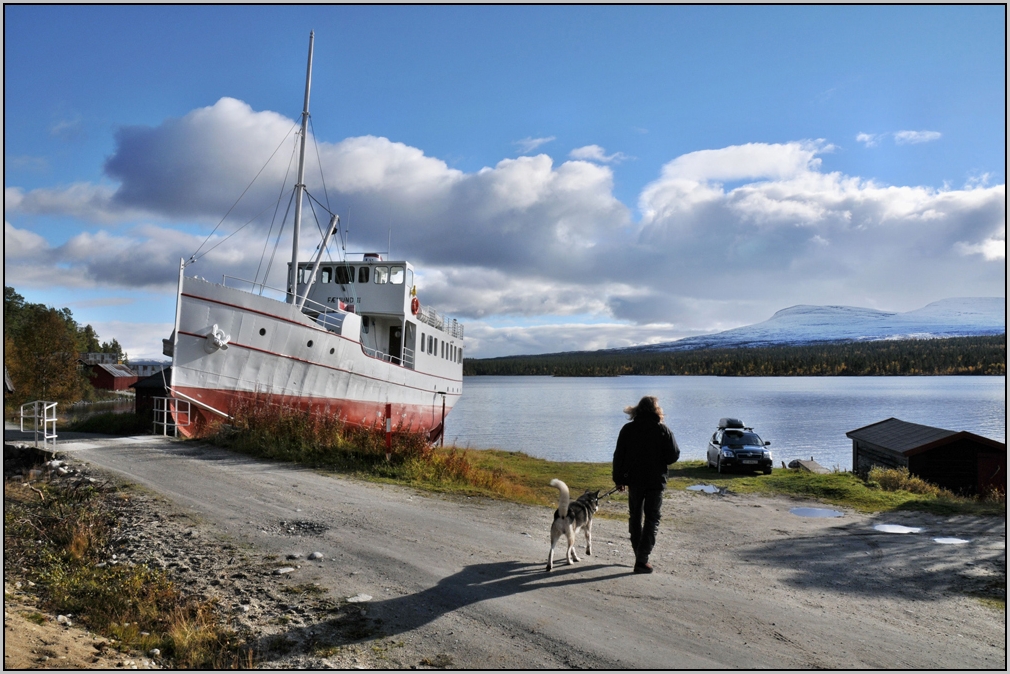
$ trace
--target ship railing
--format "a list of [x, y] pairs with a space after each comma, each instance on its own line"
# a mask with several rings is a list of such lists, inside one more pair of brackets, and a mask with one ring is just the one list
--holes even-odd
[[418, 320], [434, 328], [442, 331], [457, 339], [463, 339], [463, 325], [455, 319], [451, 319], [443, 316], [437, 311], [429, 307], [422, 306], [419, 310], [417, 316]]
[[37, 448], [41, 438], [44, 448], [51, 447], [54, 451], [57, 437], [56, 428], [56, 412], [57, 402], [47, 401], [34, 401], [22, 405], [20, 409], [20, 432], [25, 433], [25, 421], [29, 420], [33, 423], [30, 432], [34, 432], [34, 443]]
[[178, 437], [178, 428], [183, 427], [188, 427], [192, 419], [190, 402], [172, 397], [154, 397], [154, 412], [153, 429], [155, 434], [166, 436], [171, 432], [172, 437]]
[[378, 349], [374, 349], [361, 344], [362, 351], [368, 356], [380, 360], [394, 364], [400, 364], [399, 360], [396, 356], [382, 351]]
[[[266, 296], [270, 297], [279, 301], [287, 302], [290, 295], [288, 291], [234, 276], [222, 275], [222, 285], [246, 291], [255, 294], [263, 295], [270, 291]], [[306, 299], [302, 312], [314, 317], [324, 313], [333, 313], [339, 311], [333, 306], [320, 303], [311, 299]], [[240, 285], [228, 285], [230, 283]]]
[[408, 368], [414, 369], [415, 364], [414, 360], [415, 356], [415, 353], [413, 349], [404, 346], [403, 351], [403, 365]]

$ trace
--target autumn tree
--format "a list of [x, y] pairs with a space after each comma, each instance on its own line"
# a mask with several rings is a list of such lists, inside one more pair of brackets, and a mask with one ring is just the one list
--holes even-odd
[[[77, 335], [67, 324], [64, 313], [52, 308], [30, 310], [20, 329], [9, 342], [5, 338], [5, 362], [15, 388], [15, 397], [17, 401], [44, 400], [66, 403], [80, 400], [84, 392], [86, 383], [78, 367]], [[9, 343], [11, 347], [9, 354], [7, 347]]]

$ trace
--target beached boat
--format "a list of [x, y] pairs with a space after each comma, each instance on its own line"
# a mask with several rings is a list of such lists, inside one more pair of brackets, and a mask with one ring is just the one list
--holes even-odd
[[334, 214], [314, 260], [299, 261], [298, 251], [304, 183], [305, 148], [311, 80], [313, 39], [311, 35], [301, 131], [292, 251], [287, 288], [270, 297], [264, 284], [225, 276], [221, 284], [186, 275], [186, 262], [180, 265], [174, 333], [165, 343], [165, 354], [173, 357], [168, 391], [175, 400], [170, 409], [181, 434], [192, 437], [209, 431], [215, 421], [227, 421], [238, 403], [254, 399], [338, 417], [350, 424], [429, 432], [434, 438], [441, 430], [444, 418], [462, 394], [463, 325], [419, 303], [414, 282], [414, 268], [407, 260], [384, 260], [380, 254], [366, 254], [359, 260], [323, 260], [331, 239], [337, 232], [338, 218]]

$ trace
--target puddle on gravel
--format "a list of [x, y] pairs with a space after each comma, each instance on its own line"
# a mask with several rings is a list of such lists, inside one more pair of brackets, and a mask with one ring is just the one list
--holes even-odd
[[923, 529], [920, 527], [910, 527], [902, 525], [890, 524], [876, 524], [873, 528], [874, 530], [885, 533], [899, 534], [920, 533]]
[[710, 494], [718, 493], [720, 491], [718, 487], [708, 484], [698, 484], [687, 487], [686, 490], [693, 491], [698, 491]]
[[802, 517], [825, 518], [830, 518], [841, 517], [844, 513], [836, 510], [820, 508], [799, 507], [790, 509], [789, 513]]
[[965, 544], [970, 542], [970, 540], [953, 537], [937, 537], [932, 539], [934, 542], [945, 545], [956, 545]]

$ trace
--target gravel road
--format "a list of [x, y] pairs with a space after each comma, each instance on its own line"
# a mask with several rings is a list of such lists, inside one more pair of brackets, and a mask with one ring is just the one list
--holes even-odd
[[[563, 562], [550, 574], [544, 572], [552, 510], [481, 499], [427, 495], [408, 488], [372, 484], [275, 463], [259, 461], [199, 444], [142, 437], [121, 439], [90, 438], [60, 443], [61, 454], [112, 472], [161, 496], [194, 522], [206, 554], [234, 558], [234, 549], [257, 561], [247, 572], [272, 582], [324, 588], [328, 597], [347, 607], [346, 598], [364, 594], [372, 598], [356, 606], [367, 625], [356, 642], [373, 647], [289, 655], [264, 666], [337, 666], [501, 668], [1006, 668], [1006, 612], [978, 599], [1006, 588], [1005, 518], [940, 517], [917, 513], [868, 516], [848, 511], [837, 519], [802, 518], [789, 513], [789, 508], [815, 503], [745, 495], [668, 492], [651, 577], [631, 574], [632, 557], [618, 503], [594, 523], [594, 555], [570, 567]], [[295, 620], [272, 620], [273, 639], [296, 645], [314, 637], [320, 627], [309, 615]], [[879, 522], [925, 527], [920, 534], [883, 534], [872, 529]], [[932, 538], [954, 535], [971, 541], [962, 545], [939, 545]], [[270, 573], [285, 564], [297, 568], [279, 578]], [[323, 559], [309, 562], [305, 556], [318, 550]], [[576, 494], [588, 485], [569, 485]]]

